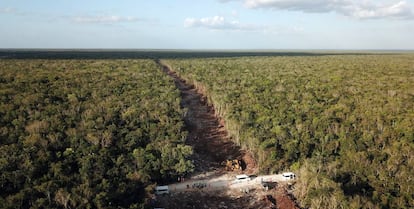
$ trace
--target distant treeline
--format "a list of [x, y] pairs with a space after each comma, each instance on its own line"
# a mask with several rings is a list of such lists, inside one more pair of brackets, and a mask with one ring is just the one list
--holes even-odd
[[68, 50], [58, 49], [54, 50], [26, 49], [0, 49], [0, 59], [155, 59], [178, 58], [202, 58], [225, 57], [265, 56], [312, 56], [335, 55], [349, 55], [376, 54], [401, 53], [404, 51], [331, 51], [319, 50], [311, 51], [313, 50], [297, 51], [262, 51], [258, 50], [254, 51], [240, 50], [241, 51], [233, 50], [120, 50], [103, 50], [93, 49], [89, 50], [85, 49], [78, 49]]

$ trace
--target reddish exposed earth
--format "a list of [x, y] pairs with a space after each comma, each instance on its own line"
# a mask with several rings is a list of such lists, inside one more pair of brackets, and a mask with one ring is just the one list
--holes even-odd
[[[165, 73], [174, 79], [175, 84], [181, 93], [181, 106], [187, 110], [184, 120], [188, 131], [188, 137], [186, 143], [194, 148], [193, 160], [195, 165], [195, 171], [193, 176], [200, 176], [210, 173], [209, 177], [229, 173], [225, 168], [225, 162], [229, 159], [238, 159], [242, 160], [243, 173], [251, 175], [258, 173], [257, 165], [254, 159], [250, 153], [242, 149], [231, 141], [226, 130], [224, 121], [216, 116], [213, 106], [207, 104], [206, 97], [193, 86], [181, 78], [172, 70], [167, 66], [158, 61], [156, 62], [160, 65]], [[265, 192], [261, 190], [253, 191], [248, 194], [228, 191], [209, 193], [201, 192], [187, 193], [183, 193], [159, 197], [157, 201], [159, 206], [166, 208], [270, 208], [291, 209], [297, 208], [286, 192], [282, 187], [278, 187]]]

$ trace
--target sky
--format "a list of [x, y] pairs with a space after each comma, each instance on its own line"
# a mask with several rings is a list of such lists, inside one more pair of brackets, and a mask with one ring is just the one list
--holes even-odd
[[91, 48], [104, 49], [108, 48], [127, 49], [264, 49], [268, 50], [293, 49], [363, 49], [410, 50], [414, 49], [414, 0], [176, 0], [172, 1], [160, 0], [0, 0], [0, 48]]

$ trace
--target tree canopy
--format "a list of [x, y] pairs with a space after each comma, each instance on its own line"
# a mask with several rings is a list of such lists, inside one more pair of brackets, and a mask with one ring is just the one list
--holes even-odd
[[414, 57], [411, 53], [404, 55], [339, 55], [304, 57], [296, 56], [193, 59], [170, 59], [165, 61], [176, 72], [206, 94], [219, 115], [225, 119], [227, 128], [234, 141], [255, 154], [262, 172], [279, 172], [290, 169], [296, 170], [300, 177], [296, 187], [296, 195], [304, 207], [319, 208], [409, 208], [414, 207], [414, 109]]
[[149, 204], [151, 190], [154, 182], [169, 181], [192, 171], [194, 167], [189, 158], [192, 153], [192, 148], [184, 144], [187, 135], [182, 118], [184, 112], [180, 108], [180, 95], [173, 82], [152, 60], [0, 60], [0, 208], [142, 208]]

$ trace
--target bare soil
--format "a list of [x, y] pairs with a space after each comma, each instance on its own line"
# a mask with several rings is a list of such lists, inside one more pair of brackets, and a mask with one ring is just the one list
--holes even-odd
[[[191, 178], [210, 178], [214, 176], [218, 176], [229, 172], [225, 170], [225, 162], [229, 159], [242, 159], [243, 173], [250, 174], [256, 174], [258, 169], [255, 161], [251, 154], [233, 143], [229, 137], [225, 127], [225, 123], [222, 119], [217, 117], [213, 106], [207, 104], [206, 97], [193, 86], [181, 78], [173, 71], [168, 67], [157, 61], [160, 65], [165, 73], [174, 79], [175, 84], [181, 93], [181, 106], [187, 110], [184, 120], [189, 133], [186, 143], [192, 146], [194, 150], [193, 158], [195, 166], [195, 172]], [[260, 189], [251, 192], [247, 194], [231, 191], [227, 191], [211, 193], [200, 192], [190, 193], [182, 193], [168, 196], [158, 197], [156, 205], [165, 208], [221, 208], [225, 209], [230, 208], [269, 208], [292, 209], [297, 208], [284, 189], [277, 188], [264, 192]]]
[[217, 209], [238, 209], [242, 208], [251, 209], [299, 209], [287, 193], [284, 186], [279, 186], [266, 191], [262, 188], [258, 188], [247, 193], [235, 190], [227, 191], [220, 191], [222, 192], [215, 191], [215, 193], [199, 191], [195, 191], [190, 193], [178, 193], [157, 197], [158, 206], [167, 209], [191, 209], [195, 208], [200, 209], [200, 208]]
[[173, 78], [176, 86], [181, 91], [181, 106], [187, 110], [184, 120], [188, 131], [189, 132], [186, 143], [194, 148], [194, 154], [193, 159], [195, 163], [196, 173], [203, 172], [212, 171], [214, 170], [218, 172], [222, 171], [225, 167], [226, 160], [231, 159], [241, 159], [243, 164], [244, 172], [254, 172], [257, 166], [252, 156], [231, 141], [225, 128], [224, 121], [216, 117], [215, 111], [213, 106], [207, 104], [206, 97], [196, 90], [193, 85], [189, 84], [166, 66], [163, 66], [163, 71]]
[[275, 190], [274, 196], [278, 204], [278, 208], [283, 209], [299, 209], [299, 207], [292, 198], [293, 198], [292, 195], [288, 194], [287, 189], [287, 188], [283, 186], [278, 186], [280, 187], [276, 187]]
[[[266, 196], [261, 196], [254, 193], [246, 194], [229, 194], [225, 192], [221, 192], [213, 194], [211, 193], [195, 192], [193, 193], [180, 193], [182, 194], [171, 195], [168, 199], [170, 203], [167, 208], [198, 209], [214, 209], [241, 209], [239, 208], [254, 209], [258, 208], [262, 209], [271, 208], [276, 208], [276, 205], [266, 199]], [[165, 199], [166, 197], [160, 197]]]

